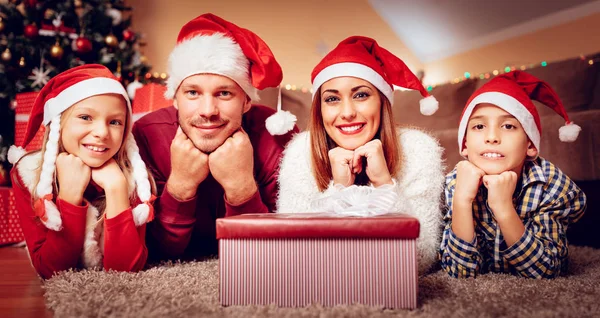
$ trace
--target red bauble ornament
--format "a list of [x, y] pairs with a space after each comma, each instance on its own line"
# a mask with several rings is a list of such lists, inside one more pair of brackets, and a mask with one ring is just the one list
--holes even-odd
[[92, 49], [92, 44], [90, 40], [84, 37], [79, 37], [74, 41], [76, 41], [75, 43], [76, 51], [79, 53], [87, 53], [91, 51]]
[[35, 24], [31, 24], [24, 27], [24, 34], [26, 37], [31, 39], [36, 37], [38, 35], [39, 31], [36, 25]]
[[123, 39], [128, 42], [130, 42], [134, 40], [135, 38], [135, 32], [134, 32], [129, 29], [127, 29], [123, 31]]

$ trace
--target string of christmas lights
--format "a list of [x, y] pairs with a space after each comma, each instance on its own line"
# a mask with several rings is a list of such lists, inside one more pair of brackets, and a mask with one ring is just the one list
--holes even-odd
[[[524, 64], [518, 66], [516, 65], [505, 66], [505, 67], [496, 69], [492, 71], [476, 74], [466, 71], [462, 77], [458, 77], [451, 80], [436, 84], [426, 86], [427, 91], [432, 91], [435, 87], [448, 84], [456, 84], [469, 79], [478, 78], [482, 80], [491, 78], [495, 76], [519, 69], [524, 71], [533, 68], [541, 66], [542, 68], [554, 63], [549, 63], [546, 61], [542, 61], [538, 63]], [[301, 86], [298, 86], [294, 84], [282, 84], [283, 89], [294, 91], [299, 90], [304, 93], [312, 93], [312, 89]], [[580, 54], [579, 58], [581, 61], [587, 63], [590, 67], [596, 63], [600, 63], [600, 57], [590, 58]]]

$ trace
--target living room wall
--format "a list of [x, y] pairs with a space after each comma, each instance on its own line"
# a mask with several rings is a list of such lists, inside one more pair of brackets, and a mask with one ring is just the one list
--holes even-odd
[[[425, 84], [442, 83], [464, 75], [465, 70], [475, 74], [487, 72], [509, 65], [537, 63], [544, 60], [551, 62], [600, 51], [600, 14], [595, 14], [570, 22], [469, 51], [450, 58], [424, 64], [409, 50], [372, 8], [366, 0], [331, 0], [327, 1], [311, 0], [296, 2], [261, 0], [254, 1], [234, 0], [212, 1], [179, 0], [175, 1], [153, 0], [126, 0], [134, 9], [133, 29], [146, 34], [147, 45], [143, 50], [157, 72], [165, 72], [168, 56], [174, 45], [178, 32], [184, 23], [203, 13], [211, 12], [230, 20], [257, 33], [268, 43], [284, 70], [283, 85], [290, 84], [300, 87], [310, 87], [310, 73], [322, 56], [345, 37], [358, 34], [376, 38], [381, 45], [402, 58], [413, 71], [425, 70]], [[349, 22], [348, 17], [355, 18]]]
[[488, 46], [476, 49], [445, 59], [425, 64], [425, 83], [438, 83], [450, 80], [454, 78], [464, 76], [464, 72], [468, 71], [472, 74], [477, 74], [503, 68], [508, 65], [526, 65], [543, 61], [549, 62], [562, 60], [577, 56], [595, 53], [600, 51], [600, 14], [594, 14], [574, 21], [507, 40]]
[[[284, 84], [310, 87], [310, 73], [319, 60], [340, 41], [349, 36], [358, 34], [376, 38], [381, 45], [402, 57], [407, 65], [414, 70], [422, 69], [423, 65], [404, 45], [396, 36], [389, 26], [383, 21], [365, 0], [330, 0], [326, 1], [306, 0], [297, 2], [260, 0], [253, 1], [237, 0], [207, 1], [183, 0], [172, 1], [158, 0], [127, 0], [128, 4], [134, 7], [134, 14], [133, 28], [146, 34], [147, 45], [145, 49], [145, 54], [158, 72], [166, 72], [166, 68], [168, 56], [175, 44], [177, 35], [183, 24], [201, 14], [211, 12], [235, 23], [256, 33], [267, 42], [284, 70]], [[351, 21], [345, 20], [348, 16], [356, 17]]]

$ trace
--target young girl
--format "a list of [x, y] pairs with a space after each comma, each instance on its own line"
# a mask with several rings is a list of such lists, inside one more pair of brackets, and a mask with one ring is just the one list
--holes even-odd
[[55, 272], [78, 267], [100, 267], [122, 271], [136, 271], [142, 269], [146, 262], [147, 254], [145, 243], [145, 223], [152, 219], [153, 183], [138, 153], [138, 148], [130, 132], [132, 124], [131, 106], [126, 92], [121, 84], [105, 66], [92, 64], [77, 67], [64, 72], [51, 79], [39, 93], [30, 115], [23, 148], [33, 139], [41, 124], [47, 126], [42, 149], [25, 155], [22, 148], [10, 147], [9, 159], [14, 165], [11, 174], [21, 224], [33, 266], [42, 278], [50, 278]]
[[287, 146], [281, 163], [279, 176], [280, 192], [277, 203], [277, 213], [304, 212], [334, 212], [347, 215], [373, 215], [391, 212], [403, 212], [414, 216], [420, 221], [421, 229], [417, 243], [420, 273], [424, 273], [435, 261], [440, 240], [441, 220], [440, 200], [444, 177], [441, 155], [442, 151], [436, 140], [425, 133], [414, 129], [397, 129], [392, 116], [393, 85], [419, 90], [425, 99], [421, 101], [421, 113], [432, 115], [437, 108], [437, 101], [429, 95], [416, 77], [399, 58], [379, 46], [375, 40], [369, 38], [354, 36], [343, 41], [316, 66], [312, 74], [313, 101], [308, 131], [297, 135]]

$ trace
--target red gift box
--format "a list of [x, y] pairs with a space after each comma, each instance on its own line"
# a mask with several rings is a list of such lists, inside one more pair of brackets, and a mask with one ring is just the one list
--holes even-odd
[[153, 83], [149, 83], [140, 88], [136, 90], [135, 97], [133, 101], [132, 108], [134, 121], [142, 117], [146, 114], [153, 111], [157, 110], [161, 108], [168, 107], [172, 105], [172, 100], [169, 100], [164, 97], [164, 94], [166, 90], [166, 86], [161, 84]]
[[[20, 93], [16, 95], [16, 100], [17, 104], [15, 110], [16, 115], [15, 118], [15, 145], [21, 146], [24, 140], [31, 110], [32, 110], [35, 100], [39, 92], [29, 92], [27, 93]], [[26, 150], [29, 151], [41, 149], [45, 130], [45, 128], [42, 124], [41, 126], [31, 142], [27, 145]]]
[[416, 251], [416, 240], [419, 234], [419, 223], [417, 219], [403, 214], [390, 214], [373, 217], [343, 217], [324, 214], [247, 214], [217, 220], [217, 237], [219, 241], [220, 297], [221, 305], [267, 305], [273, 303], [283, 307], [307, 306], [311, 303], [319, 303], [326, 306], [358, 303], [389, 308], [415, 308], [417, 304], [417, 289], [418, 271]]
[[0, 245], [10, 244], [22, 242], [24, 238], [22, 230], [20, 226], [19, 216], [16, 207], [14, 194], [12, 188], [4, 187], [0, 187]]

